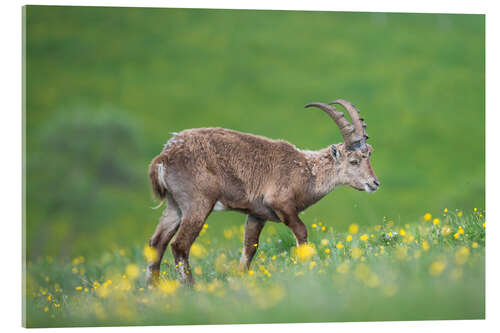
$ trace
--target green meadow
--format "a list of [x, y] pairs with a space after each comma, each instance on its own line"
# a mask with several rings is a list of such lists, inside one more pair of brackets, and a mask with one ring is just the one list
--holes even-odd
[[183, 287], [177, 282], [175, 264], [170, 252], [164, 258], [159, 286], [153, 288], [146, 285], [144, 278], [147, 259], [151, 254], [146, 248], [129, 247], [101, 253], [99, 258], [76, 257], [67, 261], [48, 256], [29, 263], [27, 298], [28, 315], [25, 324], [30, 327], [213, 324], [326, 322], [343, 321], [432, 320], [485, 319], [485, 222], [483, 212], [447, 212], [434, 216], [428, 213], [418, 220], [398, 226], [391, 219], [369, 228], [352, 224], [343, 232], [330, 227], [328, 221], [320, 221], [311, 226], [309, 244], [296, 248], [294, 238], [274, 223], [267, 225], [259, 243], [258, 253], [249, 272], [239, 272], [238, 265], [244, 228], [235, 226], [223, 230], [222, 235], [217, 226], [207, 223], [191, 251], [192, 274], [197, 282], [192, 289]]
[[[485, 17], [478, 15], [208, 10], [29, 6], [23, 8], [25, 64], [25, 215], [25, 324], [31, 327], [56, 326], [127, 325], [389, 320], [460, 319], [484, 318], [485, 160]], [[149, 163], [175, 131], [198, 127], [223, 127], [289, 141], [303, 149], [319, 149], [341, 141], [340, 130], [321, 110], [304, 109], [305, 104], [316, 101], [328, 102], [339, 97], [353, 102], [366, 120], [369, 143], [373, 146], [372, 165], [382, 185], [374, 195], [341, 187], [301, 214], [310, 234], [311, 248], [294, 249], [293, 234], [282, 224], [268, 223], [264, 229], [256, 261], [249, 273], [241, 274], [233, 268], [241, 252], [241, 229], [245, 216], [234, 212], [212, 213], [191, 255], [198, 285], [190, 291], [178, 286], [170, 249], [162, 269], [162, 285], [151, 291], [144, 285], [144, 248], [162, 212], [155, 209], [147, 174]]]

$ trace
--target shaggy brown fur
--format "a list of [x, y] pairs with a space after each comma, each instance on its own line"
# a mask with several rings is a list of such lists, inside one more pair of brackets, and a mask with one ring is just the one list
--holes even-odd
[[236, 210], [248, 215], [246, 220], [243, 252], [240, 263], [242, 269], [248, 268], [257, 249], [259, 235], [266, 221], [284, 222], [296, 236], [297, 245], [307, 242], [307, 229], [298, 214], [338, 186], [347, 185], [357, 189], [372, 192], [378, 188], [379, 182], [372, 169], [369, 160], [373, 148], [366, 144], [355, 150], [347, 149], [343, 142], [318, 151], [304, 151], [285, 141], [275, 140], [222, 128], [200, 128], [186, 130], [172, 137], [158, 156], [154, 158], [149, 168], [149, 174], [154, 194], [168, 203], [156, 230], [150, 241], [150, 246], [157, 251], [158, 257], [148, 265], [148, 283], [154, 283], [158, 280], [161, 258], [171, 238], [176, 234], [172, 247], [181, 282], [188, 284], [194, 283], [188, 260], [190, 248], [202, 228], [206, 218], [214, 210]]

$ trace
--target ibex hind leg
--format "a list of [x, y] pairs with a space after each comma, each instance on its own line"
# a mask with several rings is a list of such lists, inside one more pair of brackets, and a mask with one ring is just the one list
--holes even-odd
[[154, 233], [149, 242], [149, 245], [152, 250], [152, 254], [148, 265], [146, 279], [147, 285], [153, 285], [159, 283], [159, 277], [161, 261], [166, 248], [167, 248], [168, 244], [178, 229], [181, 219], [181, 212], [175, 200], [168, 194], [166, 199], [167, 203], [167, 206], [162, 215]]
[[194, 282], [189, 262], [189, 255], [190, 249], [202, 229], [206, 219], [211, 212], [215, 202], [204, 198], [192, 201], [185, 207], [181, 206], [182, 218], [180, 226], [174, 241], [172, 242], [171, 246], [179, 276], [179, 280], [183, 285], [192, 286]]

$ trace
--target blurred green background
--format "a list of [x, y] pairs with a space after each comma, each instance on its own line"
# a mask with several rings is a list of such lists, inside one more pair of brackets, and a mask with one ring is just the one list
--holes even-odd
[[[154, 205], [147, 176], [148, 164], [174, 132], [188, 128], [218, 126], [290, 141], [303, 149], [318, 149], [341, 141], [340, 131], [321, 110], [304, 110], [305, 103], [343, 98], [353, 102], [365, 117], [374, 150], [372, 164], [383, 186], [372, 195], [347, 188], [338, 189], [301, 215], [307, 225], [319, 220], [339, 230], [354, 222], [362, 225], [377, 224], [385, 218], [399, 222], [443, 209], [485, 207], [485, 24], [483, 15], [411, 14], [117, 8], [27, 6], [25, 10], [26, 92], [26, 241], [28, 259], [44, 256], [68, 257], [77, 255], [96, 256], [108, 249], [146, 244], [162, 211], [149, 209]], [[243, 224], [244, 215], [225, 211], [211, 215], [207, 221], [214, 229]]]

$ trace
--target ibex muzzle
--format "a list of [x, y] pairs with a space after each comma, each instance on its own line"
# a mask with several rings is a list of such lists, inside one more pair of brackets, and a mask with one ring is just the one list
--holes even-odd
[[[171, 239], [176, 235], [171, 247], [181, 282], [185, 284], [194, 283], [188, 259], [190, 249], [202, 228], [208, 215], [215, 210], [234, 210], [247, 214], [243, 249], [240, 265], [242, 269], [248, 269], [258, 246], [259, 236], [266, 221], [282, 222], [289, 227], [295, 236], [298, 245], [307, 242], [307, 229], [298, 214], [339, 186], [346, 185], [362, 191], [373, 192], [381, 186], [370, 164], [370, 159], [373, 149], [366, 141], [368, 137], [365, 131], [366, 126], [357, 109], [349, 102], [339, 99], [329, 103], [311, 103], [305, 107], [318, 107], [327, 113], [339, 127], [344, 139], [343, 143], [335, 144], [318, 151], [307, 151], [298, 149], [290, 143], [221, 128], [208, 128], [190, 129], [174, 135], [167, 143], [162, 152], [150, 163], [149, 174], [155, 195], [167, 204], [155, 232], [150, 240], [150, 245], [158, 254], [148, 265], [148, 283], [158, 282], [161, 258]], [[351, 116], [352, 124], [332, 105], [341, 104]]]

